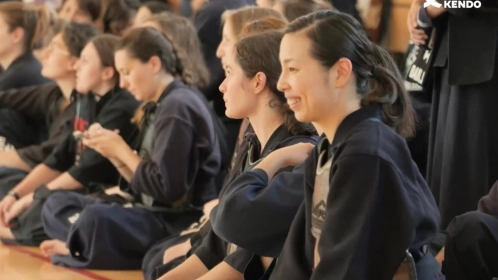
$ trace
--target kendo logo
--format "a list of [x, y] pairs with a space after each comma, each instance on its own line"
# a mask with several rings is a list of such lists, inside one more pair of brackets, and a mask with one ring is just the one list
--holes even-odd
[[445, 9], [452, 8], [480, 8], [481, 6], [481, 2], [479, 1], [472, 1], [452, 0], [447, 0], [443, 1], [443, 4], [440, 3], [436, 0], [427, 0], [424, 4], [424, 8], [427, 8], [428, 6], [432, 6], [436, 8], [440, 8], [444, 6]]

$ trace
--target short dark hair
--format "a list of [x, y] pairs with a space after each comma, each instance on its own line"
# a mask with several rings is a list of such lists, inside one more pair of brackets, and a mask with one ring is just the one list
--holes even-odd
[[98, 32], [94, 26], [89, 24], [84, 23], [70, 22], [66, 22], [62, 28], [60, 34], [62, 34], [62, 38], [69, 52], [72, 56], [79, 57], [83, 49], [90, 40], [98, 35]]

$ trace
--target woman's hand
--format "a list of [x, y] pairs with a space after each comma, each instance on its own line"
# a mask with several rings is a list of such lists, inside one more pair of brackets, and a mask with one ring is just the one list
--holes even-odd
[[9, 227], [9, 223], [5, 223], [6, 218], [5, 220], [6, 215], [17, 201], [15, 197], [11, 195], [8, 195], [4, 197], [0, 203], [0, 225], [4, 227]]
[[421, 6], [422, 8], [423, 0], [421, 4], [420, 1], [416, 0], [414, 1], [413, 1], [408, 15], [407, 22], [408, 29], [410, 34], [410, 38], [413, 43], [417, 45], [424, 45], [428, 37], [426, 34], [423, 30], [417, 28], [418, 24], [418, 17]]
[[6, 225], [10, 225], [11, 221], [21, 215], [31, 204], [33, 200], [33, 194], [30, 194], [23, 197], [14, 203], [5, 214], [4, 217], [4, 224]]
[[315, 145], [308, 143], [299, 143], [294, 145], [282, 148], [277, 150], [270, 154], [273, 157], [277, 158], [281, 163], [280, 169], [289, 166], [296, 166], [304, 162], [308, 158], [310, 153], [314, 149]]
[[88, 147], [96, 151], [103, 156], [107, 158], [115, 158], [118, 153], [122, 150], [123, 146], [127, 146], [126, 142], [122, 138], [119, 134], [119, 131], [117, 130], [112, 131], [101, 127], [97, 124], [91, 126], [85, 134], [87, 136], [83, 140], [83, 144]]
[[301, 143], [279, 149], [271, 153], [258, 164], [254, 169], [261, 169], [265, 171], [268, 176], [268, 180], [270, 181], [279, 169], [284, 168], [290, 166], [296, 166], [300, 164], [306, 160], [311, 152], [315, 146], [309, 143]]

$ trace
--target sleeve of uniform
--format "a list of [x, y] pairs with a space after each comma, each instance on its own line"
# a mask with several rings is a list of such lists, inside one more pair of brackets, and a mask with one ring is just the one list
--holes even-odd
[[74, 148], [76, 144], [72, 134], [72, 129], [68, 126], [65, 130], [61, 139], [52, 152], [44, 161], [43, 164], [54, 170], [62, 172], [69, 170], [75, 161], [75, 152]]
[[[78, 165], [74, 165], [67, 171], [72, 177], [83, 185], [87, 186], [91, 182], [107, 184], [115, 184], [118, 174], [117, 170], [109, 160], [90, 148], [85, 148], [80, 155], [80, 160]], [[130, 133], [133, 129], [134, 125], [130, 122], [131, 116], [120, 107], [126, 105], [121, 103], [116, 103], [114, 106], [99, 114], [97, 122], [103, 127], [110, 130], [119, 130], [122, 137], [125, 141], [129, 140]]]
[[169, 116], [165, 118], [156, 113], [155, 129], [155, 135], [154, 148], [151, 161], [142, 161], [138, 166], [132, 180], [132, 188], [136, 191], [149, 195], [164, 203], [172, 203], [179, 200], [189, 191], [189, 187], [193, 185], [194, 175], [190, 174], [189, 166], [197, 166], [190, 161], [198, 159], [192, 144], [194, 140], [194, 129], [192, 125], [186, 121], [177, 117]]
[[[202, 262], [208, 270], [210, 270], [223, 261], [226, 255], [226, 243], [217, 236], [212, 229], [203, 237], [201, 245], [193, 252]], [[210, 227], [208, 222], [204, 227]]]
[[48, 84], [50, 85], [32, 86], [18, 89], [4, 90], [0, 91], [0, 108], [10, 108], [36, 121], [40, 120], [44, 121], [47, 116], [47, 112], [51, 107], [49, 103], [55, 101], [51, 96], [52, 92], [58, 87], [54, 84]]
[[403, 180], [390, 164], [377, 157], [365, 155], [351, 155], [340, 159], [333, 167], [331, 171], [331, 182], [327, 199], [326, 215], [318, 244], [318, 252], [320, 260], [313, 273], [311, 280], [326, 279], [387, 279], [392, 279], [403, 259], [408, 248], [415, 236], [415, 227], [410, 206], [418, 198], [409, 196], [410, 190], [406, 190]]
[[489, 215], [498, 216], [498, 180], [492, 187], [488, 195], [482, 197], [478, 204], [478, 210]]
[[238, 247], [235, 252], [225, 257], [224, 262], [225, 262], [233, 268], [239, 272], [243, 274], [246, 268], [251, 261], [254, 255], [253, 253], [244, 249], [240, 247]]
[[267, 175], [263, 170], [257, 169], [243, 173], [231, 183], [226, 192], [221, 198], [217, 210], [211, 212], [214, 231], [222, 238], [259, 255], [277, 258], [281, 251], [291, 224], [304, 197], [304, 163], [292, 171], [284, 171], [277, 174], [269, 184]]
[[39, 145], [34, 145], [23, 148], [17, 150], [19, 157], [28, 165], [33, 168], [37, 165], [42, 161], [47, 158], [61, 140], [63, 136], [59, 135], [57, 137], [51, 138], [43, 142]]

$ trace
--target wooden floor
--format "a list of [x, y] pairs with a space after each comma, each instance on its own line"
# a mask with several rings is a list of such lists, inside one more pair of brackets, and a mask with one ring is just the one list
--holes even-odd
[[90, 279], [101, 280], [139, 280], [143, 279], [142, 275], [140, 271], [107, 271], [81, 270], [68, 268], [52, 265], [49, 260], [43, 256], [38, 248], [13, 246], [5, 245], [0, 242], [0, 279], [4, 280], [86, 280]]

